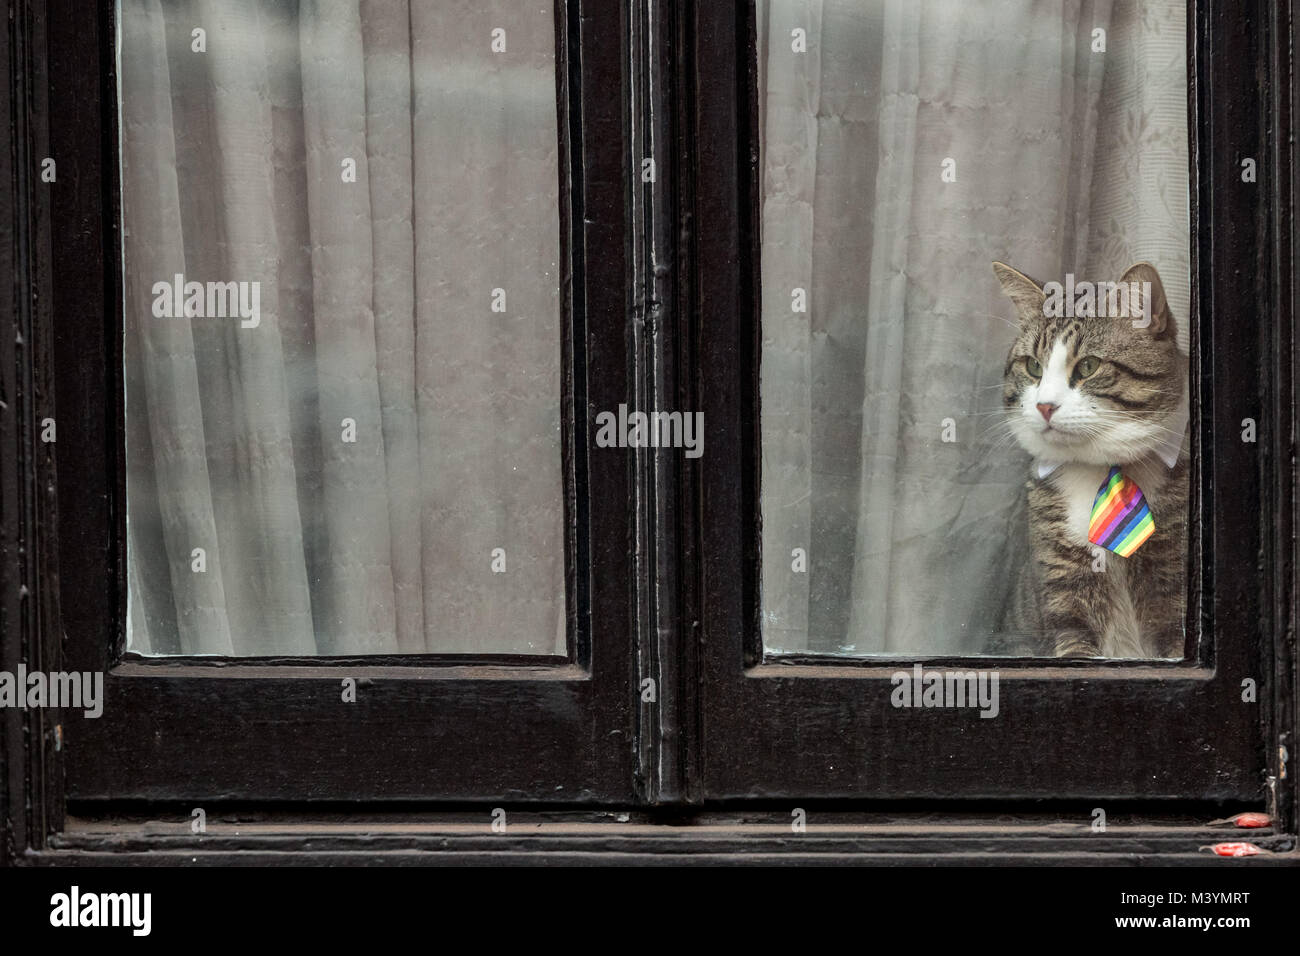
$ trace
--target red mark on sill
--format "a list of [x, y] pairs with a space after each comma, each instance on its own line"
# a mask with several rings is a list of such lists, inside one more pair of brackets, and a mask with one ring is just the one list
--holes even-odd
[[1224, 857], [1243, 857], [1259, 855], [1266, 852], [1255, 844], [1242, 842], [1217, 843], [1207, 848], [1217, 855]]
[[1271, 825], [1271, 819], [1267, 814], [1254, 812], [1243, 812], [1230, 817], [1210, 821], [1206, 826], [1227, 826], [1231, 825], [1241, 828], [1256, 828], [1267, 827]]

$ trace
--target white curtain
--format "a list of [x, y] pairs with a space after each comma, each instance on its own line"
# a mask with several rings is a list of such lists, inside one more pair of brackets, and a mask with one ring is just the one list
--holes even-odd
[[758, 4], [762, 189], [762, 598], [765, 645], [773, 650], [906, 655], [981, 653], [996, 630], [1023, 548], [1023, 491], [1029, 460], [997, 431], [1003, 363], [1014, 336], [1013, 314], [992, 276], [991, 261], [1000, 259], [1043, 281], [1072, 272], [1081, 278], [1116, 279], [1133, 261], [1150, 260], [1161, 272], [1186, 350], [1189, 291], [1188, 161], [1185, 4], [1179, 0], [761, 0]]
[[[558, 170], [554, 10], [542, 0], [121, 0], [120, 62], [124, 225], [130, 649], [157, 654], [563, 653], [565, 625], [561, 425]], [[179, 274], [187, 280], [260, 283], [260, 324], [247, 329], [236, 318], [155, 318], [152, 287]]]

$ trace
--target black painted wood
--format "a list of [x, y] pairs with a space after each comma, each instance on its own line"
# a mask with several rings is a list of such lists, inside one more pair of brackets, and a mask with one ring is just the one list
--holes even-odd
[[[92, 865], [123, 858], [155, 865], [177, 865], [183, 861], [209, 865], [245, 860], [269, 862], [278, 854], [337, 864], [388, 863], [404, 856], [407, 863], [478, 862], [496, 864], [548, 858], [572, 863], [591, 862], [869, 862], [878, 864], [1050, 862], [1063, 863], [1180, 863], [1184, 865], [1232, 865], [1208, 851], [1211, 844], [1237, 838], [1232, 831], [1187, 818], [1163, 820], [1117, 817], [1105, 832], [1094, 832], [1085, 811], [1070, 818], [1039, 814], [936, 817], [904, 813], [866, 824], [834, 813], [810, 816], [808, 829], [794, 833], [787, 814], [755, 814], [743, 822], [706, 816], [687, 825], [665, 825], [646, 818], [617, 822], [532, 814], [512, 815], [505, 832], [493, 832], [486, 816], [417, 822], [380, 820], [316, 821], [310, 824], [311, 852], [302, 853], [303, 827], [284, 819], [208, 819], [205, 833], [193, 834], [188, 814], [109, 824], [74, 820], [35, 863], [73, 862]], [[1250, 861], [1250, 865], [1297, 865], [1293, 839], [1269, 829], [1252, 831], [1249, 838], [1268, 853]]]
[[1300, 102], [1300, 61], [1297, 57], [1300, 7], [1294, 0], [1278, 0], [1269, 22], [1269, 73], [1276, 85], [1269, 118], [1272, 206], [1275, 240], [1270, 270], [1276, 278], [1273, 310], [1276, 339], [1272, 359], [1275, 388], [1271, 397], [1279, 448], [1278, 476], [1279, 486], [1271, 560], [1273, 598], [1272, 715], [1265, 735], [1274, 818], [1291, 833], [1300, 830], [1300, 775], [1297, 771], [1300, 749], [1295, 730], [1300, 709], [1300, 648], [1297, 644], [1297, 505], [1297, 442], [1300, 438], [1300, 420], [1297, 416], [1297, 372], [1300, 368], [1300, 342], [1295, 333], [1300, 310], [1300, 227], [1297, 211], [1300, 200], [1300, 137], [1295, 129]]
[[[20, 544], [18, 523], [23, 510], [23, 487], [30, 473], [17, 411], [19, 361], [16, 347], [27, 306], [27, 267], [18, 253], [19, 234], [28, 230], [26, 200], [30, 188], [20, 181], [16, 172], [27, 163], [18, 113], [25, 98], [15, 87], [26, 82], [26, 71], [19, 51], [24, 25], [9, 2], [6, 6], [8, 29], [0, 33], [5, 69], [0, 72], [0, 106], [8, 136], [0, 158], [0, 183], [4, 183], [0, 246], [0, 275], [14, 287], [0, 302], [0, 602], [0, 662], [18, 661], [23, 655], [27, 634], [17, 625], [22, 604], [16, 599], [26, 582], [19, 558]], [[29, 844], [24, 714], [17, 711], [0, 711], [0, 854], [0, 866], [11, 863], [17, 851]]]
[[[44, 423], [55, 417], [49, 328], [42, 320], [51, 297], [50, 208], [58, 183], [43, 181], [41, 173], [54, 148], [41, 120], [46, 111], [49, 73], [44, 51], [46, 24], [42, 11], [16, 1], [6, 4], [8, 16], [3, 36], [3, 111], [5, 119], [5, 148], [0, 154], [0, 221], [5, 229], [0, 264], [13, 289], [0, 308], [0, 669], [12, 673], [21, 661], [34, 670], [58, 666], [60, 645], [57, 612], [56, 512], [53, 483], [56, 442], [48, 441]], [[0, 864], [17, 858], [26, 848], [43, 846], [46, 836], [62, 826], [64, 804], [58, 745], [65, 715], [57, 709], [30, 710], [0, 709]]]

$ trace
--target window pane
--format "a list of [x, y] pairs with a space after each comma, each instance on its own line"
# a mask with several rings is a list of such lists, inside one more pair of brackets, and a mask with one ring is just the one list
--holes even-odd
[[121, 0], [120, 38], [130, 650], [151, 654], [321, 655], [452, 652], [565, 654], [564, 496], [561, 457], [561, 347], [559, 177], [554, 10], [545, 2], [397, 0], [182, 2]]
[[767, 651], [914, 656], [934, 654], [1182, 658], [1185, 645], [1188, 467], [1189, 198], [1185, 2], [1177, 0], [1117, 4], [1030, 0], [869, 0], [820, 3], [760, 0], [758, 60], [762, 141], [762, 604]]

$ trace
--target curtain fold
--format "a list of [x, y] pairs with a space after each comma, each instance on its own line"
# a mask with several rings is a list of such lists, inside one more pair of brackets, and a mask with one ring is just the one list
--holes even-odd
[[389, 319], [375, 324], [375, 342], [386, 483], [396, 641], [403, 653], [420, 652], [425, 646], [420, 525], [411, 519], [420, 509], [419, 439], [416, 412], [416, 323], [414, 283], [408, 279], [415, 274], [410, 15], [406, 0], [362, 0], [361, 13], [365, 62], [367, 174], [370, 196], [373, 261], [384, 266], [373, 271], [374, 314]]
[[[319, 589], [323, 613], [317, 615], [317, 640], [321, 653], [376, 653], [397, 651], [385, 449], [380, 399], [372, 275], [374, 271], [367, 135], [366, 76], [358, 0], [319, 0], [302, 6], [299, 15], [309, 225], [312, 257], [316, 385], [321, 441], [328, 557], [326, 585]], [[344, 163], [355, 161], [356, 184], [344, 182]]]
[[[811, 272], [821, 90], [822, 0], [797, 0], [767, 7], [769, 35], [761, 60], [787, 63], [780, 83], [770, 83], [762, 90], [765, 137], [761, 291], [766, 313], [780, 317], [763, 323], [762, 472], [764, 484], [782, 487], [783, 495], [764, 500], [763, 541], [772, 546], [763, 564], [764, 632], [780, 642], [789, 631], [804, 633], [810, 610], [809, 576], [795, 576], [791, 569], [809, 549], [813, 474], [808, 440], [812, 425], [812, 371], [809, 349], [814, 336], [809, 317], [822, 305], [808, 282]], [[794, 31], [802, 31], [806, 53], [794, 53], [799, 38]]]
[[[1026, 457], [999, 429], [1001, 370], [1015, 328], [989, 268], [998, 258], [1044, 280], [1066, 273], [1115, 280], [1131, 262], [1148, 257], [1160, 268], [1178, 316], [1186, 317], [1188, 260], [1186, 91], [1184, 10], [1175, 2], [1112, 6], [1109, 0], [1004, 0], [981, 2], [893, 0], [770, 0], [760, 4], [763, 150], [763, 348], [761, 360], [764, 634], [768, 649], [905, 655], [979, 653], [997, 628], [1009, 584], [1020, 561]], [[790, 312], [790, 289], [809, 288], [809, 313]], [[794, 28], [809, 29], [808, 54], [790, 48]], [[791, 548], [808, 549], [807, 573], [791, 568]]]
[[[133, 580], [151, 580], [167, 586], [149, 590], [133, 603], [131, 621], [141, 650], [192, 654], [210, 646], [213, 653], [231, 653], [232, 647], [213, 504], [209, 494], [187, 494], [187, 489], [208, 490], [210, 484], [194, 337], [187, 322], [153, 322], [138, 310], [126, 310], [126, 369], [128, 440], [138, 456], [152, 463], [129, 489], [128, 528], [134, 542], [128, 572]], [[123, 40], [136, 54], [122, 63], [122, 86], [140, 92], [122, 104], [123, 132], [141, 144], [141, 154], [135, 163], [124, 165], [124, 191], [137, 197], [140, 213], [126, 239], [141, 249], [141, 256], [127, 261], [125, 283], [128, 300], [148, 304], [156, 277], [183, 274], [186, 268], [171, 109], [165, 26], [158, 0], [143, 0], [125, 23]], [[214, 574], [194, 574], [186, 558], [194, 548], [203, 548]], [[154, 629], [150, 623], [168, 620], [172, 627]]]
[[[202, 573], [222, 575], [235, 653], [299, 654], [315, 652], [311, 599], [303, 558], [303, 530], [296, 499], [297, 482], [289, 407], [292, 398], [279, 336], [280, 314], [275, 263], [279, 245], [274, 223], [267, 213], [275, 196], [271, 165], [263, 160], [272, 149], [272, 114], [262, 5], [252, 0], [199, 0], [189, 15], [167, 8], [175, 42], [169, 44], [172, 76], [189, 73], [179, 110], [174, 103], [173, 136], [186, 147], [178, 153], [188, 282], [233, 281], [259, 284], [260, 316], [257, 328], [243, 328], [239, 321], [190, 318], [198, 356], [210, 485], [222, 562]], [[206, 24], [209, 48], [195, 68], [188, 24]], [[128, 223], [135, 208], [129, 193], [123, 199]], [[202, 496], [202, 488], [182, 488], [187, 497]], [[220, 95], [202, 96], [214, 88]]]
[[[423, 581], [424, 615], [447, 650], [489, 651], [485, 633], [518, 633], [520, 620], [537, 623], [529, 638], [544, 632], [534, 594], [551, 598], [548, 638], [543, 646], [530, 642], [512, 649], [524, 652], [552, 652], [564, 627], [559, 356], [558, 137], [555, 125], [554, 14], [550, 6], [412, 0], [416, 201], [417, 307], [421, 316], [417, 344], [417, 398], [422, 485]], [[508, 57], [493, 52], [487, 40], [495, 29], [503, 29]], [[491, 571], [494, 551], [506, 569], [504, 575]]]
[[[439, 652], [564, 653], [565, 642], [564, 550], [560, 431], [559, 181], [553, 10], [547, 4], [455, 4], [397, 0], [183, 0], [122, 0], [121, 67], [126, 285], [130, 648], [155, 654], [318, 655]], [[151, 312], [154, 285], [181, 275], [185, 281], [257, 284], [261, 312], [256, 325], [206, 314], [160, 317]], [[505, 28], [505, 50], [491, 49], [496, 28]], [[505, 311], [493, 311], [496, 289], [504, 290]]]

